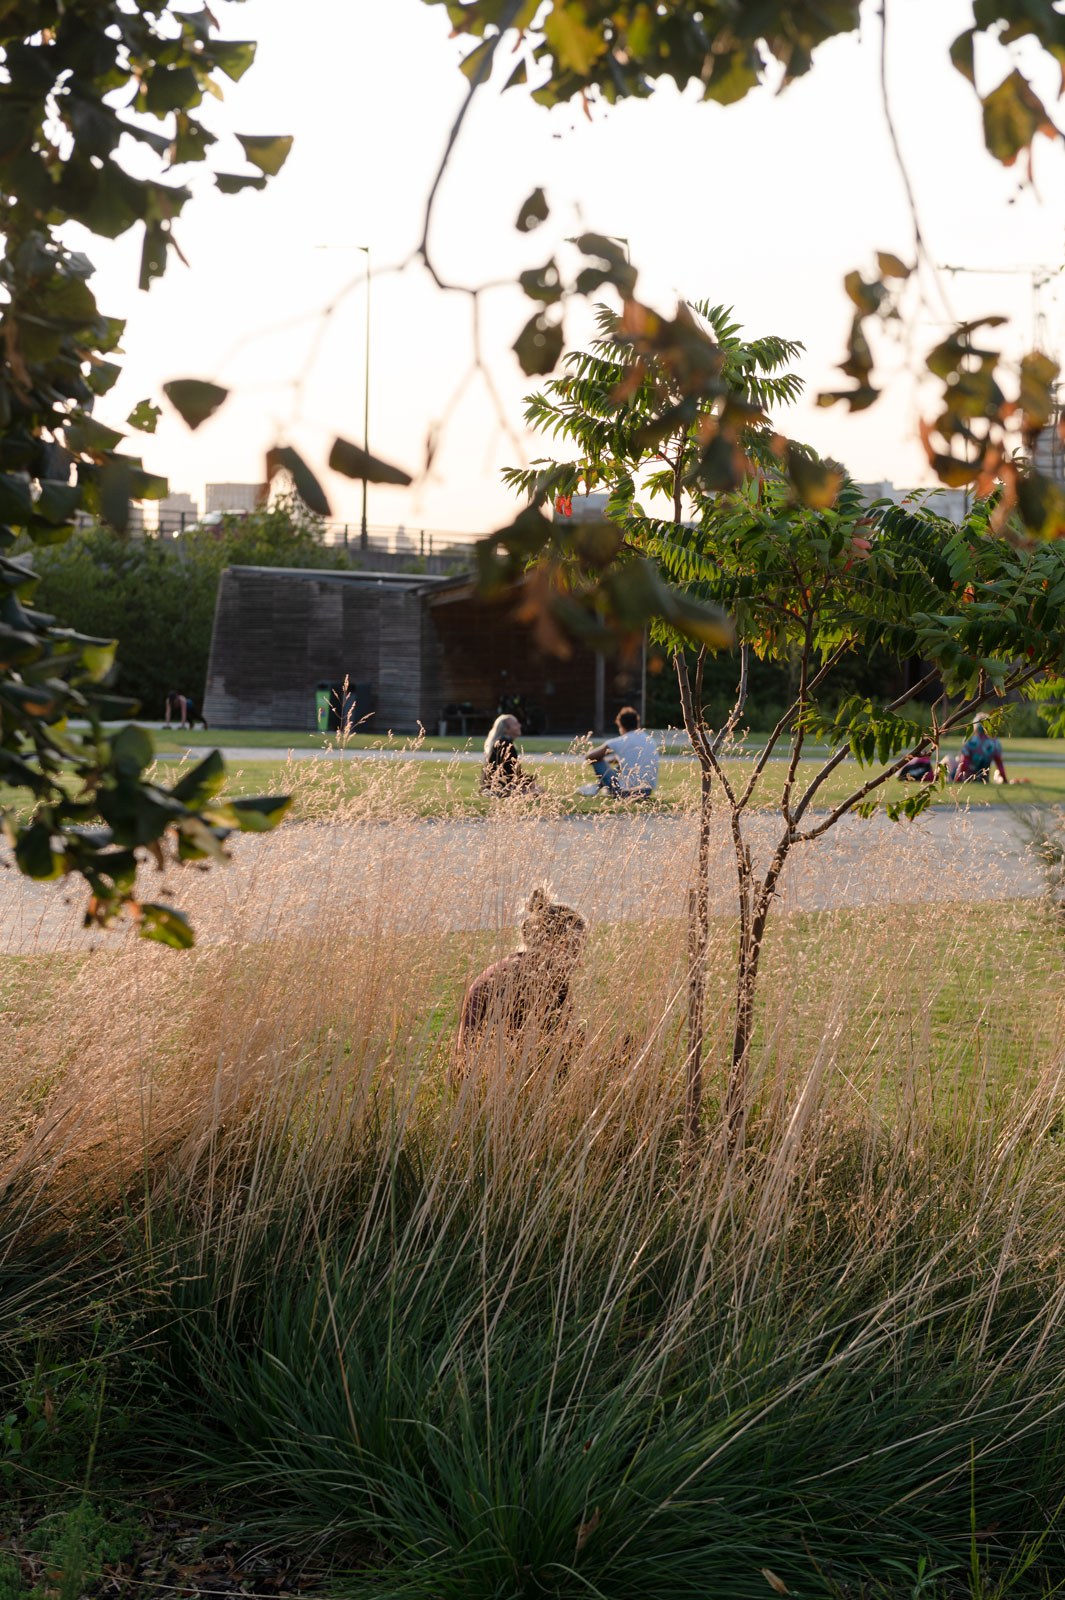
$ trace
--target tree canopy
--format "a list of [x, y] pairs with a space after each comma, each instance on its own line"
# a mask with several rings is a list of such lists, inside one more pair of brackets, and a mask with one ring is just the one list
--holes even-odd
[[[666, 6], [619, 0], [425, 0], [444, 7], [455, 32], [472, 43], [462, 64], [471, 97], [490, 78], [546, 107], [578, 99], [586, 107], [648, 97], [661, 80], [698, 88], [705, 99], [729, 106], [764, 86], [781, 90], [815, 68], [818, 47], [859, 27], [859, 0], [794, 4], [786, 0], [743, 6], [724, 0], [674, 0]], [[917, 422], [931, 471], [947, 486], [970, 485], [979, 497], [995, 496], [995, 528], [1000, 532], [1009, 520], [1037, 539], [1065, 534], [1065, 491], [1033, 463], [1033, 445], [1043, 429], [1058, 423], [1055, 394], [1058, 366], [1044, 351], [1030, 350], [1016, 362], [1004, 360], [994, 334], [1003, 317], [954, 324], [923, 356], [924, 387], [938, 397]], [[684, 404], [717, 409], [714, 461], [722, 489], [732, 462], [732, 488], [743, 479], [736, 443], [737, 411], [712, 334], [702, 350], [680, 307], [675, 319], [656, 311], [637, 297], [638, 274], [616, 241], [589, 234], [577, 242], [590, 261], [567, 283], [556, 256], [519, 279], [536, 308], [514, 347], [523, 371], [541, 377], [553, 371], [565, 348], [564, 319], [566, 300], [613, 285], [622, 301], [622, 324], [641, 344], [650, 372], [673, 379], [660, 400], [657, 424], [666, 428], [676, 413], [678, 379]], [[1007, 167], [1020, 162], [1029, 179], [1035, 143], [1061, 135], [1034, 84], [1048, 62], [1059, 80], [1065, 59], [1065, 15], [1052, 0], [975, 0], [971, 22], [949, 45], [949, 62], [972, 87], [981, 104], [984, 147]], [[840, 385], [818, 396], [819, 403], [864, 410], [878, 399], [874, 330], [917, 309], [921, 299], [920, 274], [934, 273], [897, 137], [884, 66], [893, 0], [881, 0], [873, 26], [879, 28], [883, 111], [911, 202], [913, 241], [902, 253], [884, 249], [846, 274], [843, 286], [852, 314]], [[496, 536], [485, 559], [504, 548], [516, 559], [540, 553], [552, 561], [561, 537], [525, 518]], [[550, 198], [537, 188], [520, 211], [519, 230], [542, 229], [550, 214]], [[809, 495], [808, 453], [796, 447], [781, 460], [801, 500]], [[421, 248], [428, 261], [428, 229]]]
[[[171, 250], [180, 253], [173, 226], [190, 196], [181, 174], [206, 162], [215, 138], [196, 114], [206, 95], [221, 96], [220, 79], [238, 80], [254, 59], [253, 43], [221, 39], [209, 9], [184, 10], [166, 0], [95, 0], [80, 6], [58, 0], [16, 0], [0, 8], [0, 229], [4, 238], [0, 267], [0, 779], [13, 794], [0, 805], [0, 820], [19, 869], [38, 879], [79, 873], [91, 889], [85, 920], [104, 924], [129, 906], [145, 935], [178, 945], [191, 942], [191, 931], [175, 908], [136, 898], [137, 858], [150, 851], [161, 864], [169, 837], [179, 859], [219, 858], [228, 828], [271, 826], [285, 808], [284, 800], [225, 803], [218, 798], [225, 772], [217, 755], [170, 787], [144, 777], [153, 757], [149, 734], [130, 723], [112, 737], [103, 723], [134, 711], [105, 688], [113, 666], [112, 640], [71, 630], [33, 604], [38, 581], [30, 552], [15, 552], [19, 540], [46, 547], [70, 538], [78, 511], [98, 515], [120, 533], [128, 526], [130, 500], [163, 496], [167, 485], [122, 448], [124, 434], [94, 417], [95, 401], [117, 381], [123, 323], [100, 309], [92, 290], [93, 263], [66, 243], [70, 223], [108, 239], [142, 226], [140, 285], [145, 289], [166, 270]], [[214, 174], [222, 192], [262, 186], [288, 155], [289, 138], [249, 135], [240, 138], [250, 171]], [[169, 399], [192, 421], [211, 400], [202, 383], [178, 380]], [[138, 407], [128, 420], [131, 429], [154, 426], [152, 407]]]

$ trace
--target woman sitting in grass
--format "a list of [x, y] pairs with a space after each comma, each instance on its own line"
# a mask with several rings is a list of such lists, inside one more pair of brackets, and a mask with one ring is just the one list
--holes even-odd
[[481, 785], [482, 792], [497, 796], [524, 794], [537, 794], [541, 792], [533, 777], [522, 771], [515, 742], [521, 733], [521, 724], [513, 714], [503, 714], [496, 719], [485, 741]]
[[575, 1028], [568, 986], [584, 949], [588, 925], [582, 915], [573, 908], [552, 900], [546, 888], [533, 891], [521, 921], [522, 948], [490, 965], [471, 982], [464, 997], [456, 1045], [456, 1066], [464, 1071], [474, 1050], [494, 1031], [500, 1030], [511, 1045], [554, 1040]]

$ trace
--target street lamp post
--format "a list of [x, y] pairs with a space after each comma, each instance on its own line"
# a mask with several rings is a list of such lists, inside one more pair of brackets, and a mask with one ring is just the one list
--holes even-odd
[[[371, 283], [372, 279], [370, 246], [364, 245], [356, 247], [365, 253], [367, 259], [366, 280], [365, 343], [364, 378], [364, 434], [363, 447], [368, 459], [369, 452], [370, 351], [371, 319]], [[368, 529], [367, 506], [368, 482], [365, 466], [362, 481], [362, 493], [360, 539], [360, 548], [364, 551], [368, 549]]]
[[[371, 253], [369, 245], [333, 245], [319, 244], [316, 248], [320, 250], [345, 249], [355, 249], [365, 254], [367, 259], [366, 278], [365, 341], [364, 370], [364, 411], [363, 448], [368, 458], [369, 452], [370, 345], [371, 323]], [[360, 536], [360, 549], [368, 550], [368, 528], [367, 505], [368, 481], [364, 470], [362, 481], [362, 494]], [[347, 524], [345, 524], [344, 541], [347, 546]]]

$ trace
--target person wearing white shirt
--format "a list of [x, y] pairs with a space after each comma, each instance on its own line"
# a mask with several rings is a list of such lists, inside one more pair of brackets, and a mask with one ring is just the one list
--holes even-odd
[[595, 783], [583, 785], [579, 792], [584, 795], [608, 794], [630, 798], [647, 798], [655, 791], [658, 779], [659, 752], [652, 735], [641, 727], [638, 713], [632, 706], [626, 706], [619, 711], [616, 718], [618, 735], [589, 752], [586, 758], [592, 765], [597, 778]]

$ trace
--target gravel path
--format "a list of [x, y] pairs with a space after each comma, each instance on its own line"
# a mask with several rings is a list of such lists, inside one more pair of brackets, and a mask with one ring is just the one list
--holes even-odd
[[[502, 809], [486, 820], [290, 824], [274, 835], [237, 837], [230, 866], [205, 873], [174, 870], [163, 885], [145, 868], [144, 893], [154, 899], [170, 893], [191, 916], [201, 941], [268, 938], [294, 932], [314, 938], [387, 929], [412, 933], [509, 926], [530, 887], [543, 880], [595, 920], [644, 920], [682, 915], [695, 852], [696, 824], [692, 815], [534, 818]], [[823, 840], [794, 849], [781, 883], [780, 903], [787, 910], [1031, 896], [1041, 891], [1039, 873], [1025, 851], [1018, 820], [1003, 808], [934, 812], [912, 825], [846, 818]], [[81, 930], [82, 890], [28, 881], [11, 869], [0, 873], [0, 953], [21, 954], [91, 946], [125, 936]], [[735, 896], [732, 845], [723, 823], [713, 841], [712, 911], [728, 915]], [[751, 845], [756, 861], [766, 859], [780, 828], [776, 815], [751, 814]]]

